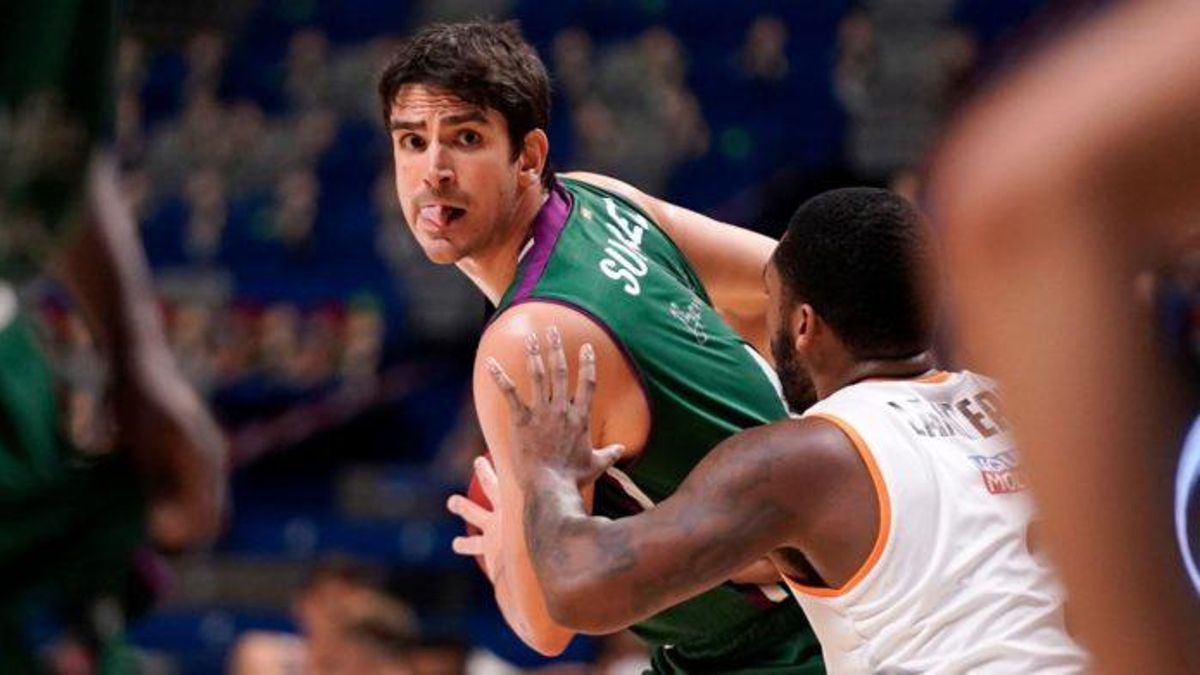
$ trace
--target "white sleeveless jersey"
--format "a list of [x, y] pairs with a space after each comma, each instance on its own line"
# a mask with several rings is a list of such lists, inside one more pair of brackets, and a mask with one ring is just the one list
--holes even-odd
[[880, 534], [866, 563], [841, 589], [816, 589], [788, 582], [820, 640], [830, 673], [1078, 673], [1087, 670], [1086, 655], [1065, 632], [1062, 591], [1048, 565], [1030, 552], [1027, 534], [1033, 513], [993, 381], [974, 373], [940, 373], [915, 380], [870, 380], [844, 388], [810, 408], [803, 417], [821, 417], [839, 426], [854, 443], [869, 468], [880, 502]]

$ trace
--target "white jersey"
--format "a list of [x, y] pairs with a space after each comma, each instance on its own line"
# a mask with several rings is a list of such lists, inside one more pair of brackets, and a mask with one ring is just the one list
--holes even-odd
[[872, 380], [848, 386], [810, 408], [803, 417], [821, 417], [839, 426], [857, 447], [872, 476], [880, 502], [880, 533], [866, 563], [841, 589], [821, 589], [788, 582], [819, 638], [830, 673], [1078, 673], [1087, 670], [1086, 656], [1065, 631], [1062, 591], [1047, 563], [1030, 552], [1027, 534], [1033, 513], [993, 381], [973, 373], [939, 373], [918, 379]]

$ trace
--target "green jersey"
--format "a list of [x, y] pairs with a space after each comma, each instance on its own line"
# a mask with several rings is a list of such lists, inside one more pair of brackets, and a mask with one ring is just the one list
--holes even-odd
[[[651, 415], [651, 428], [641, 455], [609, 472], [597, 485], [594, 510], [599, 516], [620, 517], [636, 513], [668, 497], [716, 444], [741, 430], [783, 418], [787, 413], [771, 367], [719, 317], [694, 270], [677, 246], [641, 210], [618, 195], [583, 182], [563, 179], [533, 223], [531, 242], [522, 256], [514, 282], [499, 303], [497, 314], [526, 301], [562, 304], [586, 315], [609, 334], [640, 381]], [[782, 589], [725, 584], [634, 626], [633, 631], [655, 648], [654, 668], [666, 672], [823, 672], [819, 646], [801, 610]]]
[[64, 231], [79, 220], [84, 196], [87, 165], [97, 141], [110, 134], [113, 118], [112, 78], [116, 11], [113, 3], [100, 0], [6, 0], [0, 3], [0, 240], [0, 278], [10, 279], [35, 273]]
[[[134, 549], [145, 540], [144, 501], [135, 473], [124, 455], [88, 459], [77, 452], [64, 435], [53, 377], [28, 322], [9, 307], [0, 312], [0, 456], [0, 658], [0, 673], [35, 672], [35, 657], [25, 631], [31, 618], [90, 623], [89, 614], [127, 592]], [[85, 199], [88, 163], [98, 142], [108, 134], [112, 119], [112, 73], [116, 13], [113, 3], [100, 0], [5, 0], [0, 3], [0, 297], [12, 298], [7, 282], [36, 273], [69, 228], [79, 221]], [[100, 672], [128, 672], [130, 664], [118, 638], [105, 629], [97, 654]]]

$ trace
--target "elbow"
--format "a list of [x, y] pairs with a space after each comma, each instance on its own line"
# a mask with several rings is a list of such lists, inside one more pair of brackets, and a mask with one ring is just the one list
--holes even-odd
[[550, 632], [520, 636], [526, 645], [544, 657], [552, 658], [560, 655], [564, 652], [571, 641], [573, 634], [555, 630], [552, 635]]
[[157, 549], [167, 553], [178, 553], [211, 545], [223, 530], [225, 522], [224, 494], [222, 488], [215, 488], [203, 494], [180, 495], [165, 499], [161, 499], [151, 505], [148, 520], [148, 527], [151, 539]]
[[574, 636], [574, 632], [547, 619], [545, 614], [540, 620], [535, 621], [528, 617], [514, 619], [511, 613], [503, 610], [503, 605], [500, 605], [508, 623], [524, 644], [545, 657], [556, 657], [564, 652]]

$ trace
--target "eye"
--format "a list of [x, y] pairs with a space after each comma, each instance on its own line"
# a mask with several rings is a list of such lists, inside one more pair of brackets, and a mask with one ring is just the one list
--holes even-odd
[[468, 129], [461, 131], [458, 135], [458, 139], [460, 144], [468, 146], [474, 146], [479, 144], [483, 141], [482, 136], [478, 131]]
[[402, 149], [414, 151], [420, 151], [426, 148], [426, 140], [415, 134], [406, 134], [399, 139], [398, 144]]

